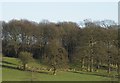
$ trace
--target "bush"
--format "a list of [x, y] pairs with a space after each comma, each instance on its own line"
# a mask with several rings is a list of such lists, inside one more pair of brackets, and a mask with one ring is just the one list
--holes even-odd
[[23, 69], [26, 70], [27, 64], [32, 61], [33, 61], [33, 58], [31, 53], [27, 52], [20, 52], [19, 54], [19, 58], [21, 61], [23, 65]]

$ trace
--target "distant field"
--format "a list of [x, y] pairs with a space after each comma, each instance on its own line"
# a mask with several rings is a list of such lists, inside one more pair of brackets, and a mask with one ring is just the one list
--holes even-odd
[[[2, 80], [5, 81], [31, 81], [29, 80], [38, 81], [110, 81], [117, 80], [116, 78], [112, 78], [104, 76], [102, 76], [102, 75], [100, 72], [98, 76], [96, 73], [86, 72], [81, 72], [83, 71], [77, 72], [65, 72], [61, 71], [57, 72], [57, 75], [51, 75], [50, 72], [45, 71], [40, 73], [34, 72], [24, 71], [15, 69], [17, 66], [18, 65], [20, 64], [18, 60], [14, 58], [3, 57], [3, 61], [2, 66], [3, 64], [2, 73], [3, 73]], [[37, 66], [39, 65], [37, 64], [33, 64]], [[106, 71], [100, 71], [103, 72], [105, 74], [104, 72]], [[99, 75], [101, 74], [101, 76]]]

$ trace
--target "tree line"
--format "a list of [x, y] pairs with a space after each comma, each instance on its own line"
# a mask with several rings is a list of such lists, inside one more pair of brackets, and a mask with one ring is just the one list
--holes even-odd
[[105, 69], [109, 73], [114, 70], [119, 74], [120, 70], [120, 52], [119, 54], [120, 48], [120, 41], [119, 34], [120, 36], [118, 25], [110, 25], [105, 22], [102, 21], [98, 23], [96, 22], [88, 21], [84, 21], [85, 26], [84, 27], [80, 27], [77, 23], [73, 22], [61, 22], [55, 23], [47, 21], [46, 20], [39, 23], [21, 19], [23, 20], [12, 20], [8, 22], [2, 22], [3, 29], [2, 32], [2, 52], [4, 56], [19, 58], [20, 51], [21, 52], [27, 52], [25, 51], [32, 53], [34, 59], [37, 59], [42, 63], [49, 66], [54, 67], [54, 69], [59, 68], [69, 68], [70, 65], [74, 65], [77, 69], [77, 67], [82, 70], [91, 71], [89, 72], [97, 71], [100, 69]]

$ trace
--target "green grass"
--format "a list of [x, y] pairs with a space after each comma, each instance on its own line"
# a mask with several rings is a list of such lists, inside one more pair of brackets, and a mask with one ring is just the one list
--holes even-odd
[[[2, 72], [3, 76], [2, 74], [2, 80], [5, 81], [28, 81], [32, 80], [35, 81], [108, 81], [115, 80], [117, 79], [106, 77], [106, 76], [102, 76], [103, 73], [105, 73], [105, 75], [106, 75], [105, 71], [102, 71], [102, 69], [99, 73], [83, 72], [81, 71], [77, 72], [73, 72], [59, 71], [58, 70], [57, 75], [51, 75], [52, 72], [42, 71], [41, 72], [41, 73], [34, 72], [24, 71], [16, 69], [15, 68], [19, 65], [21, 64], [19, 63], [18, 59], [6, 57], [3, 57], [3, 61], [2, 66], [3, 64]], [[31, 63], [28, 65], [34, 66], [32, 65], [36, 66], [40, 66], [40, 67], [44, 65], [39, 65], [38, 63], [34, 62], [35, 63]]]

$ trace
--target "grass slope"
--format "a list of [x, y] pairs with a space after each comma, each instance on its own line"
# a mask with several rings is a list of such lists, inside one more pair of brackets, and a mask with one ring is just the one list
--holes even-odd
[[[104, 76], [100, 76], [94, 73], [86, 72], [67, 72], [63, 71], [65, 72], [61, 71], [57, 72], [57, 75], [51, 75], [50, 72], [43, 72], [39, 73], [35, 72], [24, 71], [16, 69], [16, 67], [20, 64], [18, 60], [14, 58], [4, 57], [3, 56], [3, 61], [2, 66], [3, 64], [2, 71], [3, 74], [2, 79], [4, 81], [32, 81], [30, 80], [37, 81], [106, 81], [117, 80], [113, 78], [109, 78]], [[38, 64], [36, 63], [33, 64], [32, 62], [32, 65], [38, 66]]]

